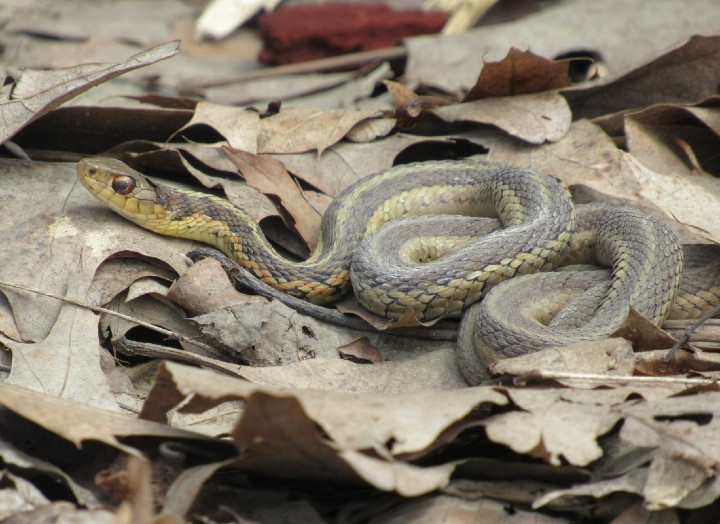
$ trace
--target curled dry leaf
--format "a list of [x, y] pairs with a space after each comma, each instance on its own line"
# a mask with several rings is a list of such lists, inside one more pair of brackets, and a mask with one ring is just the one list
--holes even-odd
[[119, 441], [118, 437], [139, 436], [163, 437], [169, 439], [179, 439], [186, 438], [209, 442], [209, 438], [194, 433], [139, 419], [113, 411], [106, 410], [89, 405], [86, 401], [80, 402], [57, 398], [53, 395], [46, 395], [8, 384], [0, 384], [0, 402], [3, 406], [79, 447], [86, 441], [95, 440], [134, 456], [141, 456], [139, 451]]
[[[563, 91], [576, 118], [592, 118], [630, 109], [671, 102], [676, 103], [694, 103], [717, 94], [717, 78], [720, 73], [720, 36], [693, 36], [659, 58], [651, 55], [647, 64], [640, 67], [635, 66], [630, 72], [623, 71], [583, 87], [571, 88]], [[717, 33], [720, 27], [716, 27], [711, 33]], [[695, 7], [699, 7], [703, 2], [698, 2]], [[669, 12], [663, 14], [669, 16]]]
[[632, 347], [637, 351], [642, 351], [654, 349], [669, 349], [675, 344], [676, 339], [671, 336], [653, 323], [633, 308], [632, 307], [623, 325], [612, 335], [632, 342]]
[[195, 125], [207, 125], [223, 136], [231, 147], [255, 153], [257, 149], [258, 137], [260, 130], [260, 117], [257, 111], [230, 106], [225, 106], [203, 101], [199, 101], [195, 108], [192, 119], [175, 133], [179, 134]]
[[0, 143], [4, 142], [28, 123], [92, 87], [124, 73], [168, 58], [176, 54], [179, 49], [179, 42], [175, 41], [154, 47], [132, 56], [122, 62], [114, 64], [92, 64], [57, 70], [45, 71], [25, 70], [18, 80], [9, 98], [3, 101], [3, 122], [0, 128]]
[[[610, 406], [566, 401], [556, 395], [547, 397], [548, 402], [540, 410], [527, 412], [517, 411], [489, 419], [485, 428], [491, 441], [506, 445], [518, 453], [527, 454], [541, 458], [555, 465], [559, 465], [563, 459], [573, 465], [586, 466], [603, 455], [602, 449], [598, 444], [597, 439], [609, 430], [620, 417], [611, 412]], [[523, 392], [515, 391], [512, 398], [517, 398]], [[539, 394], [538, 390], [526, 393]], [[567, 431], [571, 426], [573, 431]]]
[[338, 351], [341, 357], [341, 358], [358, 363], [368, 363], [377, 364], [382, 362], [382, 356], [379, 351], [378, 348], [370, 343], [367, 337], [361, 337], [343, 345], [338, 347]]
[[566, 87], [570, 84], [568, 73], [569, 61], [552, 61], [528, 51], [522, 51], [513, 47], [508, 52], [505, 58], [496, 62], [488, 62], [484, 63], [477, 82], [468, 92], [462, 102], [466, 102], [489, 97], [505, 97], [554, 90]]
[[222, 148], [228, 157], [236, 166], [249, 185], [268, 195], [276, 196], [282, 205], [294, 219], [295, 227], [312, 251], [317, 244], [320, 227], [320, 215], [305, 198], [302, 191], [296, 182], [292, 180], [284, 166], [281, 162], [267, 155], [257, 155], [244, 151], [227, 147]]
[[395, 118], [384, 118], [380, 119], [370, 119], [361, 121], [349, 130], [345, 138], [350, 141], [358, 143], [369, 143], [386, 136], [395, 128], [397, 121]]
[[388, 80], [383, 81], [393, 99], [394, 107], [394, 117], [398, 119], [405, 127], [409, 126], [411, 122], [418, 118], [422, 112], [451, 103], [449, 99], [437, 96], [420, 96], [416, 94], [410, 89], [400, 83]]
[[716, 154], [717, 147], [720, 142], [720, 119], [717, 115], [718, 98], [701, 102], [704, 107], [693, 107], [670, 104], [652, 106], [644, 110], [626, 114], [623, 119], [623, 128], [628, 150], [636, 159], [654, 171], [670, 175], [680, 176], [707, 175], [713, 173], [720, 173], [720, 163]]

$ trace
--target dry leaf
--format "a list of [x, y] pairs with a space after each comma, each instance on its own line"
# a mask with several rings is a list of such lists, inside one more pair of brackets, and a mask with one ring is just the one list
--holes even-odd
[[358, 363], [378, 364], [382, 362], [382, 356], [379, 351], [378, 348], [370, 343], [367, 337], [361, 337], [337, 348], [340, 355], [343, 359]]
[[411, 90], [403, 85], [397, 82], [387, 80], [383, 82], [388, 90], [393, 99], [394, 105], [394, 116], [402, 122], [403, 126], [408, 127], [412, 121], [418, 118], [423, 111], [446, 105], [451, 102], [447, 98], [443, 98], [436, 96], [420, 96], [416, 94]]
[[305, 198], [298, 184], [292, 180], [281, 162], [269, 156], [254, 155], [248, 152], [226, 147], [222, 150], [237, 167], [249, 185], [256, 188], [265, 194], [277, 197], [282, 205], [294, 219], [295, 227], [311, 249], [314, 249], [317, 244], [320, 227], [320, 216]]
[[188, 438], [202, 441], [206, 439], [200, 435], [183, 430], [177, 429], [91, 406], [84, 402], [76, 402], [34, 392], [24, 388], [7, 384], [0, 384], [0, 403], [8, 409], [69, 441], [79, 447], [86, 441], [91, 440], [99, 441], [131, 455], [140, 456], [137, 450], [118, 441], [116, 437], [138, 435], [162, 437], [169, 439], [177, 439]]
[[[563, 459], [573, 465], [586, 466], [603, 455], [602, 448], [597, 444], [597, 439], [611, 428], [619, 418], [619, 414], [613, 414], [609, 405], [579, 402], [567, 402], [559, 393], [550, 393], [542, 396], [539, 391], [511, 391], [513, 401], [518, 402], [529, 394], [541, 397], [532, 400], [535, 405], [540, 400], [544, 401], [540, 406], [511, 413], [489, 419], [486, 429], [489, 438], [494, 442], [504, 444], [517, 452], [543, 458], [552, 464], [559, 465]], [[567, 431], [571, 426], [573, 431]]]
[[331, 110], [327, 111], [312, 109], [290, 108], [261, 120], [261, 130], [258, 137], [257, 148], [257, 153], [299, 153], [316, 150], [320, 156], [326, 149], [339, 141], [358, 123], [365, 120], [380, 117], [380, 113], [376, 111], [357, 111]]
[[214, 104], [209, 102], [199, 101], [196, 106], [192, 119], [176, 132], [179, 134], [195, 125], [206, 125], [212, 128], [225, 138], [231, 147], [255, 153], [257, 149], [258, 137], [260, 130], [260, 118], [258, 112], [250, 109]]
[[[688, 40], [681, 43], [673, 50], [659, 57], [654, 56], [646, 65], [616, 74], [582, 87], [566, 89], [563, 93], [567, 99], [576, 118], [591, 118], [615, 112], [661, 103], [693, 103], [717, 94], [716, 78], [719, 72], [720, 36], [693, 36]], [[697, 1], [694, 7], [702, 12], [704, 2]], [[717, 33], [720, 28], [709, 31], [696, 31], [700, 33]], [[663, 17], [671, 16], [671, 10], [663, 11]], [[665, 42], [673, 42], [666, 33]], [[633, 32], [642, 30], [636, 25]], [[685, 4], [684, 11], [692, 6]], [[660, 90], [655, 86], [664, 86]], [[705, 23], [698, 19], [701, 24]]]
[[720, 228], [717, 222], [712, 217], [716, 217], [720, 211], [720, 182], [717, 178], [695, 177], [691, 179], [657, 173], [646, 167], [630, 155], [626, 155], [627, 164], [641, 189], [639, 193], [648, 200], [653, 202], [671, 216], [686, 226], [691, 227], [693, 231], [716, 243], [720, 242]]
[[[327, 437], [336, 443], [337, 449], [364, 450], [388, 446], [387, 451], [395, 455], [421, 452], [435, 445], [441, 433], [484, 403], [503, 405], [508, 401], [505, 396], [489, 387], [436, 391], [414, 392], [406, 394], [363, 394], [263, 386], [172, 363], [165, 363], [161, 367], [154, 389], [149, 396], [143, 411], [145, 418], [160, 421], [164, 420], [166, 412], [187, 396], [195, 392], [181, 411], [197, 412], [224, 401], [239, 398], [251, 401], [256, 393], [264, 392], [263, 403], [270, 402], [272, 396], [286, 410], [285, 398], [297, 398], [305, 414], [322, 427]], [[345, 416], [349, 412], [354, 414], [352, 418]]]
[[547, 373], [567, 371], [581, 373], [591, 373], [632, 376], [634, 368], [634, 357], [631, 344], [625, 340], [616, 338], [592, 342], [581, 342], [561, 348], [550, 348], [526, 355], [501, 360], [491, 367], [493, 374], [509, 374], [516, 375], [531, 374], [537, 371]]
[[486, 62], [483, 66], [477, 82], [464, 97], [463, 102], [467, 102], [488, 97], [499, 97], [514, 96], [558, 89], [568, 86], [569, 82], [568, 70], [569, 62], [565, 61], [554, 62], [528, 51], [522, 51], [515, 48], [511, 48], [505, 58], [497, 62]]
[[231, 306], [236, 303], [248, 304], [253, 303], [266, 303], [268, 299], [255, 295], [244, 295], [232, 287], [225, 272], [219, 262], [213, 259], [208, 258], [200, 261], [193, 265], [174, 282], [168, 292], [167, 297], [177, 304], [195, 315], [201, 315], [220, 308]]
[[567, 524], [571, 521], [558, 517], [551, 517], [528, 512], [514, 508], [509, 513], [507, 505], [489, 499], [469, 500], [441, 495], [435, 495], [430, 497], [409, 501], [373, 520], [373, 524], [402, 524], [408, 522], [412, 522], [416, 524], [430, 524], [441, 522], [464, 524], [503, 524], [511, 521], [515, 524]]
[[[449, 93], [469, 89], [476, 81], [483, 62], [502, 59], [512, 47], [521, 43], [540, 56], [555, 57], [572, 50], [590, 50], [600, 55], [611, 72], [625, 72], [640, 63], [651, 61], [670, 46], [698, 34], [717, 34], [720, 30], [720, 20], [706, 14], [713, 11], [715, 4], [713, 0], [687, 0], [682, 3], [669, 2], [649, 12], [644, 4], [631, 0], [605, 0], [600, 7], [594, 0], [581, 0], [550, 7], [511, 23], [480, 27], [459, 35], [411, 37], [405, 40], [408, 57], [405, 73], [408, 82], [438, 87]], [[701, 90], [708, 94], [716, 94], [712, 58], [708, 56], [700, 87], [692, 90], [696, 93]], [[657, 86], [668, 86], [661, 80], [648, 84], [648, 93], [658, 92]], [[669, 79], [693, 78], [693, 74], [674, 74]], [[676, 62], [681, 66], [694, 58], [689, 56]], [[632, 30], [628, 30], [627, 20], [632, 20]], [[606, 96], [604, 101], [612, 103], [614, 98]], [[647, 35], [662, 35], [662, 38], [648, 38]], [[600, 109], [595, 115], [604, 114]]]
[[[711, 173], [720, 173], [720, 164], [715, 154], [720, 128], [720, 123], [715, 115], [712, 107], [686, 107], [675, 105], [660, 105], [627, 115], [624, 120], [624, 129], [628, 150], [636, 159], [654, 171], [677, 176], [704, 175]], [[696, 119], [701, 120], [702, 124], [695, 124]]]
[[669, 349], [675, 344], [676, 340], [648, 319], [631, 307], [627, 318], [623, 324], [613, 336], [621, 337], [632, 342], [633, 348], [637, 351], [641, 351], [653, 349]]
[[533, 144], [541, 144], [545, 142], [557, 142], [565, 136], [570, 128], [572, 115], [564, 98], [556, 93], [541, 93], [499, 98], [488, 98], [465, 103], [450, 105], [431, 110], [432, 113], [447, 122], [470, 122], [494, 125], [511, 135]]
[[0, 133], [0, 143], [4, 142], [27, 124], [82, 92], [109, 79], [138, 68], [169, 58], [178, 52], [180, 43], [176, 41], [154, 47], [132, 56], [123, 62], [115, 64], [98, 64], [79, 66], [63, 70], [45, 71], [25, 70], [18, 80], [9, 99], [3, 102], [3, 121]]

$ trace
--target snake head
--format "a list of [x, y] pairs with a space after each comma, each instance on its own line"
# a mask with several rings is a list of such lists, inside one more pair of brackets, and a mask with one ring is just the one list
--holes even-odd
[[77, 164], [76, 169], [80, 182], [97, 198], [119, 214], [144, 227], [148, 227], [148, 223], [161, 219], [166, 213], [164, 207], [159, 204], [155, 185], [144, 176], [117, 159], [96, 157], [83, 159]]

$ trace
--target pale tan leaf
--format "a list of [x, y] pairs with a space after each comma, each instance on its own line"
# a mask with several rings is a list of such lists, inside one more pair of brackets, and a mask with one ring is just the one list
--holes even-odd
[[590, 342], [581, 342], [561, 348], [551, 348], [521, 356], [502, 360], [492, 366], [493, 373], [500, 374], [507, 373], [517, 375], [528, 374], [538, 370], [543, 372], [566, 371], [593, 373], [604, 373], [614, 375], [632, 375], [634, 364], [632, 345], [624, 339], [613, 338], [602, 341]]
[[138, 68], [169, 58], [178, 52], [180, 43], [176, 41], [154, 47], [132, 56], [125, 61], [114, 64], [100, 64], [77, 66], [72, 68], [50, 71], [24, 71], [13, 90], [10, 100], [4, 102], [0, 108], [3, 116], [0, 131], [0, 143], [5, 141], [33, 120], [53, 109], [82, 92], [109, 79]]
[[568, 524], [572, 521], [559, 517], [551, 517], [513, 507], [512, 515], [508, 514], [507, 505], [501, 502], [487, 498], [469, 499], [444, 495], [433, 495], [433, 496], [410, 500], [373, 520], [373, 524], [403, 524], [409, 522], [416, 524], [433, 524], [441, 522], [451, 524], [519, 524]]
[[206, 125], [212, 128], [225, 138], [231, 147], [255, 153], [257, 149], [258, 137], [261, 127], [259, 114], [255, 111], [250, 109], [216, 104], [210, 102], [200, 101], [195, 108], [192, 119], [175, 133], [179, 134], [195, 125]]
[[433, 114], [448, 122], [470, 122], [495, 125], [504, 131], [531, 144], [541, 144], [545, 142], [556, 142], [566, 135], [570, 127], [572, 115], [565, 99], [557, 93], [549, 92], [498, 98], [487, 98], [465, 103], [450, 105], [430, 110]]
[[351, 129], [359, 123], [365, 120], [380, 117], [380, 113], [376, 111], [320, 110], [315, 109], [289, 108], [261, 120], [261, 130], [258, 138], [257, 153], [299, 153], [316, 150], [320, 155], [324, 151], [344, 138]]
[[97, 318], [94, 313], [71, 305], [66, 305], [62, 309], [49, 336], [40, 342], [24, 344], [8, 339], [0, 335], [0, 341], [13, 352], [14, 361], [7, 383], [66, 399], [90, 403], [95, 406], [115, 410], [119, 409], [107, 384], [107, 380], [100, 366], [99, 353], [104, 350], [100, 347], [97, 337]]
[[714, 217], [720, 216], [720, 181], [714, 178], [706, 177], [681, 178], [672, 174], [660, 174], [646, 167], [629, 154], [625, 156], [631, 173], [641, 188], [639, 192], [644, 198], [654, 203], [668, 214], [697, 233], [715, 242], [720, 242], [720, 225]]
[[340, 453], [341, 458], [347, 462], [359, 475], [376, 488], [383, 491], [393, 491], [405, 497], [416, 497], [446, 487], [454, 470], [454, 465], [446, 464], [430, 467], [419, 467], [400, 461], [393, 462], [376, 458], [354, 450], [345, 450]]

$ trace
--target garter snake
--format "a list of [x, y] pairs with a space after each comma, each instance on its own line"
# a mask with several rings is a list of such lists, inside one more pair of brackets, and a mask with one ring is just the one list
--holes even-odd
[[[247, 213], [221, 198], [205, 193], [175, 189], [152, 182], [120, 161], [107, 158], [87, 158], [78, 163], [77, 170], [81, 184], [113, 210], [137, 224], [156, 233], [200, 241], [217, 248], [261, 280], [280, 291], [315, 304], [326, 305], [339, 300], [352, 287], [360, 302], [374, 313], [396, 319], [411, 311], [419, 321], [431, 321], [457, 312], [477, 302], [495, 285], [517, 275], [551, 271], [566, 254], [575, 230], [575, 208], [567, 192], [556, 179], [526, 168], [476, 161], [438, 161], [400, 165], [362, 179], [343, 191], [324, 212], [317, 249], [305, 262], [292, 262], [279, 255], [265, 238], [256, 222]], [[584, 340], [609, 336], [608, 329], [626, 316], [630, 303], [658, 324], [666, 317], [678, 288], [683, 268], [682, 251], [674, 234], [660, 221], [626, 206], [611, 212], [605, 225], [596, 234], [599, 260], [613, 267], [613, 278], [602, 285], [607, 298], [592, 307], [592, 314], [579, 329]], [[455, 252], [419, 265], [400, 263], [387, 247], [399, 241], [382, 224], [405, 217], [440, 213], [498, 217], [503, 227], [483, 238], [464, 240]], [[531, 325], [511, 334], [491, 332], [494, 341], [524, 351], [540, 348]], [[475, 338], [485, 327], [464, 319], [460, 339]], [[472, 347], [471, 352], [479, 353], [488, 362], [495, 361], [502, 350]], [[592, 278], [574, 277], [582, 288], [590, 288]], [[462, 367], [468, 350], [460, 353]]]

